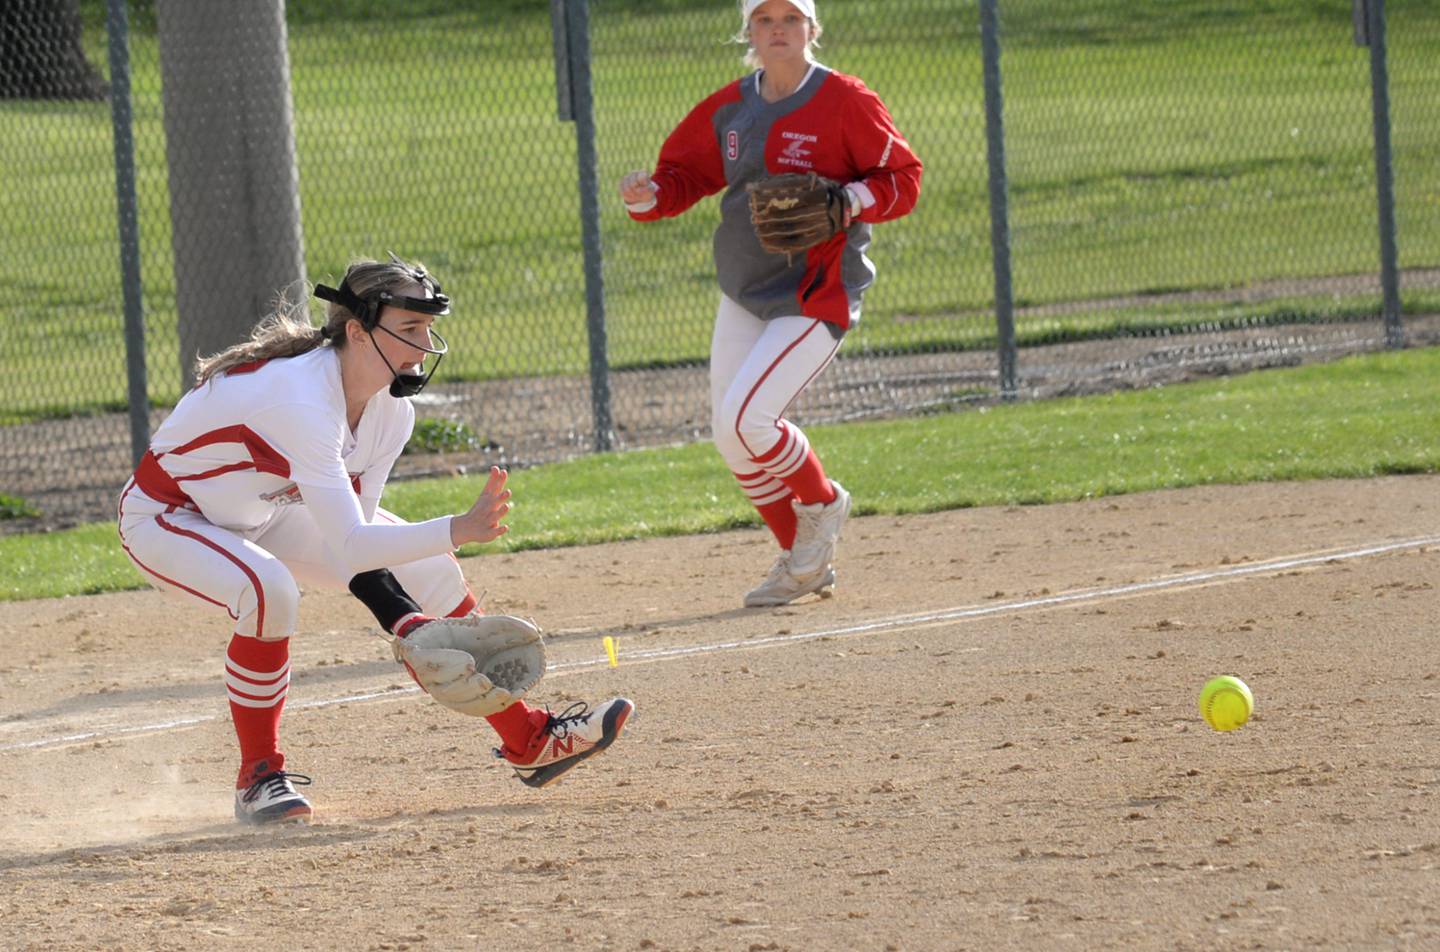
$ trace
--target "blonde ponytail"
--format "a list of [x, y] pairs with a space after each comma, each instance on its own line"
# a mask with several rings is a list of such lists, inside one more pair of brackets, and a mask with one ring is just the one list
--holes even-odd
[[303, 305], [282, 299], [275, 311], [257, 324], [249, 339], [210, 356], [196, 358], [195, 373], [197, 386], [240, 365], [267, 359], [297, 356], [326, 344], [329, 328], [316, 328], [309, 323], [307, 310]]

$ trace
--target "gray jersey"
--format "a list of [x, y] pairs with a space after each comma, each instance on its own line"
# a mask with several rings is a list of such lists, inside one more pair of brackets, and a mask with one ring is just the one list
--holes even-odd
[[[786, 120], [810, 105], [831, 71], [817, 64], [811, 70], [797, 91], [779, 102], [767, 103], [759, 93], [760, 72], [740, 82], [740, 100], [717, 109], [713, 123], [721, 144], [727, 188], [721, 200], [721, 223], [713, 237], [713, 251], [719, 284], [725, 294], [762, 319], [796, 315], [808, 264], [802, 255], [792, 262], [762, 249], [751, 225], [746, 185], [790, 169], [768, 170], [766, 160], [767, 145], [779, 123], [784, 146], [801, 152], [810, 141], [803, 138], [784, 138]], [[865, 253], [870, 243], [871, 227], [862, 221], [851, 224], [839, 264], [851, 322], [858, 321], [862, 295], [874, 280], [875, 268]], [[837, 332], [844, 331], [838, 324], [830, 325]]]
[[[908, 214], [918, 197], [923, 166], [895, 127], [881, 100], [859, 80], [815, 63], [793, 95], [771, 104], [760, 95], [761, 73], [752, 74], [721, 89], [699, 104], [666, 139], [652, 179], [657, 189], [654, 206], [629, 212], [641, 221], [678, 215], [704, 197], [722, 191], [720, 225], [714, 236], [713, 249], [720, 289], [729, 297], [763, 320], [783, 316], [807, 316], [826, 321], [838, 336], [858, 318], [863, 293], [875, 279], [875, 268], [867, 256], [872, 223]], [[746, 184], [784, 172], [812, 172], [847, 186], [859, 198], [861, 211], [847, 230], [793, 258], [763, 251], [750, 223]]]

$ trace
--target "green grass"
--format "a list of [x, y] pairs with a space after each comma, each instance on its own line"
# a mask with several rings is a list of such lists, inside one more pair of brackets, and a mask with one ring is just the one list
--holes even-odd
[[[1177, 289], [1238, 287], [1269, 279], [1375, 272], [1377, 266], [1367, 56], [1352, 45], [1344, 0], [1176, 0], [1139, 6], [1119, 0], [1031, 1], [1005, 5], [1005, 81], [1016, 300], [1022, 305], [1091, 300]], [[455, 351], [445, 370], [456, 379], [583, 372], [587, 365], [573, 125], [557, 122], [547, 5], [508, 0], [483, 5], [427, 0], [403, 20], [377, 21], [377, 4], [327, 0], [291, 6], [290, 48], [307, 265], [312, 280], [335, 279], [352, 256], [394, 250], [429, 262], [456, 300]], [[821, 59], [879, 90], [927, 166], [922, 202], [912, 217], [880, 227], [871, 253], [879, 270], [856, 345], [877, 351], [979, 347], [993, 335], [981, 72], [974, 5], [937, 0], [831, 0]], [[0, 395], [0, 422], [124, 403], [125, 389], [108, 106], [103, 103], [0, 103], [0, 370], [28, 384]], [[737, 20], [731, 5], [685, 0], [605, 2], [592, 15], [610, 354], [617, 368], [703, 359], [715, 295], [709, 242], [717, 214], [712, 201], [673, 221], [634, 226], [612, 196], [623, 171], [651, 163], [663, 137], [701, 96], [739, 74], [738, 48], [722, 44]], [[1388, 3], [1401, 265], [1440, 266], [1440, 112], [1432, 92], [1440, 78], [1440, 9], [1426, 0]], [[141, 6], [132, 38], [135, 122], [151, 400], [164, 404], [178, 396], [180, 370], [157, 44], [148, 7]], [[1144, 300], [1067, 319], [1084, 337], [1221, 320], [1233, 307]], [[1375, 296], [1272, 303], [1270, 310], [1313, 320], [1375, 313]], [[1022, 340], [1048, 340], [1044, 319], [1020, 318]], [[1413, 290], [1407, 308], [1440, 310], [1440, 293]], [[86, 34], [93, 62], [105, 62], [103, 33]], [[401, 68], [370, 68], [414, 49]]]
[[0, 494], [0, 520], [31, 518], [39, 517], [42, 513], [34, 504], [23, 498], [5, 494]]
[[[809, 436], [855, 497], [857, 514], [906, 514], [988, 505], [1040, 504], [1203, 484], [1352, 477], [1440, 471], [1440, 349], [1431, 348], [1356, 357], [1324, 365], [1258, 372], [1233, 378], [1107, 395], [1002, 406], [971, 412], [809, 429]], [[467, 547], [462, 554], [590, 544], [623, 539], [719, 531], [759, 523], [709, 446], [599, 455], [510, 474], [516, 502], [509, 535], [489, 547]], [[49, 534], [0, 537], [0, 601], [141, 588], [145, 584], [120, 551], [112, 524], [104, 524]], [[483, 476], [394, 483], [386, 492], [386, 505], [411, 520], [464, 510], [483, 484]]]

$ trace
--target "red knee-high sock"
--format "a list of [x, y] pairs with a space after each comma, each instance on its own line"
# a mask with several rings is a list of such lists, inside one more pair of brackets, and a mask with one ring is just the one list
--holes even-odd
[[786, 485], [762, 469], [749, 472], [732, 472], [747, 498], [760, 514], [782, 549], [789, 550], [792, 546], [796, 531], [797, 520], [791, 504], [793, 495]]
[[813, 448], [807, 446], [806, 455], [802, 465], [791, 475], [784, 477], [783, 482], [792, 490], [800, 504], [831, 503], [836, 499], [837, 494]]
[[254, 637], [236, 634], [230, 643], [226, 658], [225, 679], [231, 713], [241, 752], [241, 766], [237, 782], [237, 788], [246, 787], [264, 775], [283, 768], [284, 756], [279, 747], [279, 724], [288, 688], [290, 672], [288, 638], [276, 641], [261, 641]]
[[538, 732], [543, 729], [550, 717], [546, 711], [529, 707], [522, 701], [518, 701], [494, 715], [490, 715], [485, 718], [501, 738], [503, 747], [516, 755], [525, 753]]
[[792, 548], [797, 529], [797, 518], [791, 502], [794, 497], [788, 493], [785, 497], [778, 501], [756, 506], [758, 512], [772, 533], [781, 548], [788, 551]]
[[801, 504], [832, 503], [837, 495], [820, 461], [802, 430], [781, 419], [776, 425], [783, 435], [775, 446], [760, 456], [753, 458], [755, 464], [787, 487]]

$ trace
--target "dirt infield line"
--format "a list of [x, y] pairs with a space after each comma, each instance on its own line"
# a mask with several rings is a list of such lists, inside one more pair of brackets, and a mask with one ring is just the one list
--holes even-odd
[[[1343, 561], [1440, 544], [1440, 535], [1392, 543], [1379, 543], [1341, 552], [1277, 557], [1260, 563], [1189, 573], [1184, 575], [1000, 603], [995, 605], [954, 608], [911, 615], [902, 615], [869, 623], [810, 632], [679, 647], [648, 649], [626, 653], [628, 661], [648, 661], [745, 648], [767, 647], [819, 639], [846, 637], [890, 631], [905, 631], [937, 624], [993, 615], [1122, 597], [1134, 594], [1229, 580], [1246, 576]], [[608, 663], [608, 657], [602, 656], [594, 659], [553, 664], [547, 667], [547, 672], [598, 667]]]
[[[1192, 586], [1201, 586], [1265, 574], [1342, 562], [1440, 545], [1440, 536], [1429, 536], [1387, 543], [1374, 543], [1344, 550], [1280, 556], [1258, 562], [1059, 594], [1015, 600], [984, 606], [966, 606], [909, 615], [897, 615], [870, 622], [801, 633], [691, 645], [625, 651], [626, 663], [643, 663], [736, 650], [775, 647], [828, 638], [841, 638], [910, 630], [976, 618], [1107, 600]], [[128, 738], [189, 728], [222, 719], [222, 715], [205, 715], [137, 725], [117, 727], [0, 744], [0, 752], [54, 748], [77, 743]], [[419, 691], [418, 686], [399, 686], [288, 705], [289, 713], [347, 704], [402, 697]], [[594, 658], [550, 664], [546, 672], [558, 675], [608, 665], [608, 656]]]

